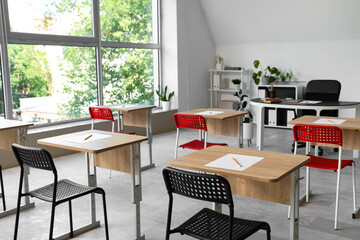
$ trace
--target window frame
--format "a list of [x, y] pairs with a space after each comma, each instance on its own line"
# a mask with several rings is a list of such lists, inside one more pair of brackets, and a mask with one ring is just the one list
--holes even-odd
[[[160, 20], [161, 0], [152, 0], [153, 6], [156, 5], [156, 9], [153, 8], [153, 14], [156, 13], [156, 16], [153, 15], [153, 38], [158, 43], [139, 43], [117, 42], [105, 41], [101, 40], [100, 17], [99, 0], [92, 0], [92, 14], [93, 36], [73, 36], [57, 35], [33, 33], [15, 32], [10, 32], [10, 23], [8, 3], [9, 0], [0, 0], [0, 36], [1, 58], [2, 76], [4, 96], [4, 114], [6, 119], [13, 119], [13, 106], [12, 99], [8, 53], [7, 45], [11, 44], [68, 46], [77, 47], [95, 47], [95, 57], [97, 73], [97, 82], [98, 88], [97, 90], [98, 104], [102, 106], [104, 101], [103, 90], [102, 58], [101, 53], [102, 47], [107, 48], [129, 48], [152, 49], [156, 49], [158, 53], [153, 55], [154, 81], [154, 104], [158, 106], [161, 104], [156, 97], [155, 90], [160, 89], [161, 84], [161, 24]], [[38, 127], [78, 121], [85, 118], [79, 119], [65, 120], [53, 123], [46, 123], [37, 125]]]

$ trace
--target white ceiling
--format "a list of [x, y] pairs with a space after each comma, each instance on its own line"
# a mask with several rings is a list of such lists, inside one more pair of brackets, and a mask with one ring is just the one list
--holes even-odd
[[344, 39], [360, 39], [360, 0], [244, 0], [200, 0], [202, 4], [206, 17], [214, 39], [215, 45], [233, 45], [249, 43], [293, 42], [330, 41]]

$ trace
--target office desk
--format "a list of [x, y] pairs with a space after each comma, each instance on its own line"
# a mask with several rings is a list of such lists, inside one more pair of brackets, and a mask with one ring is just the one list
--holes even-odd
[[151, 123], [152, 109], [156, 107], [155, 105], [133, 104], [120, 104], [113, 105], [104, 105], [99, 107], [105, 107], [118, 112], [118, 131], [123, 131], [124, 125], [138, 127], [146, 127], [146, 134], [148, 138], [149, 152], [150, 161], [149, 165], [143, 166], [142, 169], [143, 170], [154, 167], [155, 165], [152, 160], [152, 125]]
[[[290, 240], [298, 239], [299, 219], [299, 184], [298, 180], [300, 167], [310, 161], [309, 157], [305, 156], [289, 154], [261, 151], [244, 148], [238, 148], [219, 146], [213, 146], [176, 159], [169, 162], [170, 166], [217, 174], [221, 175], [227, 179], [231, 186], [232, 193], [238, 195], [279, 203], [283, 204], [290, 205], [291, 209], [290, 230]], [[230, 170], [203, 166], [229, 153], [252, 156], [263, 157], [264, 159], [243, 171]]]
[[243, 148], [243, 116], [249, 112], [243, 111], [238, 111], [223, 109], [205, 108], [203, 109], [196, 109], [188, 111], [182, 112], [180, 113], [187, 114], [196, 114], [207, 111], [222, 111], [223, 113], [212, 115], [201, 115], [205, 118], [208, 132], [208, 134], [222, 135], [227, 136], [238, 137], [238, 146]]
[[[88, 184], [93, 187], [97, 187], [96, 170], [95, 166], [104, 167], [113, 170], [126, 172], [131, 174], [132, 190], [132, 203], [135, 204], [135, 240], [141, 240], [145, 239], [145, 235], [141, 235], [140, 222], [140, 202], [142, 198], [141, 171], [138, 171], [141, 167], [140, 143], [148, 139], [147, 137], [135, 135], [122, 134], [96, 130], [87, 130], [43, 139], [39, 139], [37, 143], [44, 145], [82, 152], [84, 152], [87, 162]], [[99, 221], [96, 221], [95, 197], [92, 193], [91, 200], [91, 224], [78, 229], [74, 231], [75, 235], [85, 232], [100, 225]], [[79, 142], [74, 142], [73, 139], [83, 139], [91, 134], [107, 136], [109, 137], [91, 141], [91, 137], [87, 141]], [[70, 234], [65, 234], [59, 238], [64, 239], [69, 238]]]
[[299, 102], [295, 103], [289, 102], [288, 100], [282, 99], [282, 103], [265, 103], [259, 98], [251, 99], [250, 102], [251, 105], [257, 107], [257, 145], [260, 151], [263, 149], [264, 139], [264, 115], [265, 107], [272, 107], [290, 109], [308, 109], [315, 110], [317, 116], [320, 116], [320, 112], [323, 110], [335, 110], [351, 108], [355, 108], [356, 112], [356, 118], [360, 118], [360, 102], [346, 102], [342, 101], [336, 102], [327, 102], [323, 101], [319, 103], [315, 104], [308, 104]]
[[[33, 123], [18, 121], [14, 120], [0, 119], [0, 149], [6, 150], [12, 152], [12, 144], [17, 143], [22, 145], [26, 145], [27, 130], [29, 126], [33, 126]], [[29, 169], [28, 167], [24, 167], [24, 192], [29, 192], [29, 185], [28, 181]], [[35, 203], [30, 203], [30, 197], [26, 195], [25, 200], [25, 204], [21, 206], [21, 210], [27, 209], [33, 207], [34, 207]], [[8, 215], [16, 213], [16, 206], [15, 208], [9, 209], [0, 213], [0, 218]]]

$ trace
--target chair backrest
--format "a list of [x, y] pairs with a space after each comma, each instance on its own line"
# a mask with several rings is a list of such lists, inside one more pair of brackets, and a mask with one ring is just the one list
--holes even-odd
[[28, 147], [17, 144], [13, 144], [12, 147], [13, 151], [18, 162], [21, 167], [25, 165], [29, 166], [30, 167], [51, 171], [56, 174], [58, 172], [57, 171], [52, 158], [50, 154], [47, 150], [38, 148]]
[[321, 143], [334, 144], [340, 146], [342, 146], [342, 133], [341, 129], [335, 126], [324, 126], [314, 125], [298, 124], [294, 124], [293, 129], [294, 141], [300, 141], [316, 143]]
[[167, 190], [169, 194], [175, 193], [184, 196], [196, 199], [219, 203], [226, 204], [231, 208], [233, 207], [233, 202], [231, 190], [229, 182], [221, 176], [217, 175], [203, 174], [192, 172], [185, 171], [168, 167], [163, 169], [163, 175]]
[[89, 110], [91, 118], [93, 119], [108, 120], [114, 122], [114, 120], [112, 112], [109, 108], [99, 107], [89, 107]]
[[185, 114], [177, 113], [173, 115], [175, 116], [174, 117], [175, 123], [177, 128], [182, 128], [197, 129], [207, 131], [206, 122], [204, 117], [200, 115]]
[[338, 101], [341, 89], [341, 84], [339, 81], [335, 80], [312, 80], [308, 82], [306, 87], [304, 99], [309, 100], [334, 101]]

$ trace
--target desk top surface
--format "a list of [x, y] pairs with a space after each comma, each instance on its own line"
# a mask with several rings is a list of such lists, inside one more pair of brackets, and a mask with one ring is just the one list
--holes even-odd
[[[119, 147], [141, 142], [146, 140], [149, 138], [142, 136], [117, 133], [110, 132], [97, 130], [85, 130], [87, 131], [82, 131], [41, 139], [36, 142], [39, 144], [76, 151], [94, 153], [98, 153], [113, 149]], [[76, 142], [72, 140], [84, 136], [95, 135], [94, 134], [105, 136], [104, 135], [110, 136], [105, 138], [92, 141]]]
[[103, 105], [99, 107], [105, 107], [115, 111], [132, 112], [130, 111], [144, 110], [153, 108], [157, 107], [154, 105], [136, 104], [126, 104], [118, 103], [120, 104], [107, 105]]
[[[300, 117], [288, 122], [289, 125], [302, 124], [316, 125], [335, 126], [339, 127], [341, 129], [350, 129], [355, 130], [360, 129], [360, 119], [358, 118], [347, 118], [337, 117], [317, 116], [309, 116], [305, 115], [305, 116]], [[329, 122], [329, 124], [321, 124], [313, 123], [318, 120], [320, 119], [341, 119], [345, 120], [343, 123], [339, 124], [333, 124]]]
[[[241, 178], [263, 182], [277, 182], [290, 174], [311, 160], [309, 157], [302, 155], [297, 155], [255, 150], [251, 149], [219, 146], [213, 146], [178, 158], [169, 162], [169, 166], [177, 167], [181, 168], [207, 172], [218, 174], [225, 174]], [[230, 170], [203, 166], [229, 153], [234, 154], [246, 155], [250, 156], [263, 157], [264, 159], [255, 164], [243, 171]]]
[[245, 115], [249, 112], [243, 111], [238, 111], [226, 109], [207, 108], [203, 108], [201, 109], [196, 109], [188, 111], [182, 112], [180, 113], [187, 114], [196, 114], [201, 112], [210, 111], [222, 111], [223, 113], [212, 115], [201, 115], [206, 119], [221, 119], [221, 120], [233, 117], [242, 116], [240, 115]]
[[16, 120], [0, 119], [0, 130], [5, 130], [15, 128], [19, 128], [28, 127], [34, 125], [33, 123], [20, 121]]
[[301, 101], [299, 102], [291, 102], [295, 100], [289, 100], [283, 99], [282, 98], [280, 103], [265, 103], [260, 99], [262, 98], [257, 98], [249, 100], [251, 103], [269, 105], [288, 105], [293, 107], [296, 108], [296, 106], [299, 106], [299, 108], [307, 106], [305, 107], [337, 107], [341, 108], [342, 107], [354, 107], [358, 105], [360, 105], [360, 102], [339, 101], [322, 101], [319, 103], [314, 104], [312, 103], [302, 103]]

